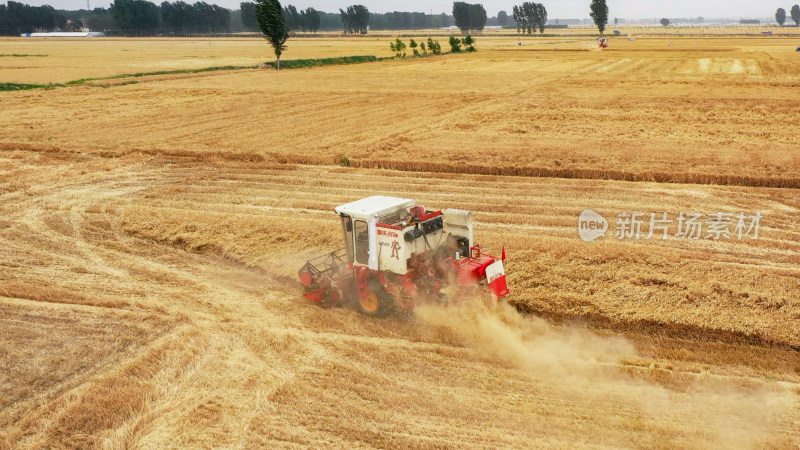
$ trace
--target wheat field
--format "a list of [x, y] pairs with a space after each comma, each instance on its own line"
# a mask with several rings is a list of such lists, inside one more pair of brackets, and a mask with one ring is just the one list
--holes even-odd
[[[540, 42], [520, 47], [487, 39], [487, 50], [474, 54], [329, 67], [322, 70], [265, 71], [261, 69], [193, 74], [159, 75], [101, 81], [86, 85], [6, 94], [0, 117], [0, 145], [23, 143], [29, 147], [98, 153], [158, 152], [180, 155], [227, 153], [288, 163], [335, 164], [345, 155], [356, 166], [446, 172], [723, 184], [774, 187], [800, 187], [800, 157], [792, 130], [800, 124], [800, 106], [794, 99], [800, 62], [790, 39], [685, 38], [670, 46], [671, 40], [653, 39], [613, 42], [610, 48], [599, 52], [591, 39]], [[280, 104], [282, 121], [262, 120], [271, 115], [275, 106]], [[130, 73], [130, 67], [110, 65], [118, 73]], [[121, 83], [113, 89], [99, 88]]]
[[[799, 125], [800, 107], [793, 100], [800, 63], [788, 38], [658, 37], [612, 41], [609, 50], [597, 51], [591, 38], [541, 38], [517, 47], [515, 37], [487, 36], [478, 40], [479, 53], [282, 71], [259, 69], [147, 76], [56, 88], [0, 93], [0, 363], [0, 448], [263, 447], [429, 448], [500, 447], [795, 448], [800, 442], [800, 152], [791, 131]], [[324, 310], [304, 301], [295, 273], [307, 258], [338, 248], [341, 238], [333, 206], [379, 193], [414, 198], [429, 208], [463, 207], [476, 213], [476, 239], [493, 251], [506, 247], [510, 301], [492, 310], [471, 298], [452, 298], [453, 306], [421, 306], [412, 317], [369, 319], [347, 309]], [[108, 40], [81, 42], [24, 41], [24, 52], [48, 57], [0, 58], [0, 82], [63, 82], [78, 78], [216, 65], [259, 64], [270, 56], [259, 40]], [[763, 215], [758, 239], [605, 239], [587, 244], [577, 237], [577, 215], [590, 208], [612, 221], [618, 213], [740, 212]], [[292, 40], [286, 58], [365, 54], [388, 56], [388, 38]], [[0, 53], [16, 53], [23, 40], [0, 40]], [[47, 58], [64, 65], [63, 70], [46, 72]]]

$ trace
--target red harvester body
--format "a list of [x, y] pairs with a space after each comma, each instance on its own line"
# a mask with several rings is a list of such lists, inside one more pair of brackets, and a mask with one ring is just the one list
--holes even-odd
[[344, 248], [308, 261], [298, 273], [306, 299], [326, 307], [342, 306], [351, 304], [364, 314], [381, 317], [396, 309], [411, 310], [417, 303], [439, 299], [443, 288], [452, 285], [467, 289], [485, 284], [495, 298], [502, 298], [508, 294], [503, 264], [505, 253], [500, 258], [484, 253], [479, 245], [474, 245], [472, 238], [472, 212], [455, 209], [429, 212], [412, 200], [392, 197], [373, 196], [334, 208], [341, 220], [345, 244]]

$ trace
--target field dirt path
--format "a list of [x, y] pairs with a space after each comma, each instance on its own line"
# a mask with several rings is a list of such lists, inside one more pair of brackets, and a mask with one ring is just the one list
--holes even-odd
[[[129, 155], [117, 158], [20, 151], [0, 156], [0, 331], [0, 364], [10, 370], [0, 377], [0, 447], [94, 446], [357, 447], [553, 446], [558, 447], [789, 447], [800, 442], [800, 338], [786, 323], [797, 311], [797, 226], [789, 220], [799, 202], [791, 192], [742, 188], [609, 182], [466, 176]], [[305, 257], [339, 246], [332, 206], [368, 193], [413, 195], [432, 207], [468, 206], [476, 211], [479, 240], [494, 248], [507, 244], [513, 303], [538, 315], [523, 316], [509, 305], [493, 311], [464, 298], [457, 307], [421, 307], [413, 318], [369, 319], [345, 309], [325, 310], [306, 303], [293, 277]], [[709, 207], [750, 208], [764, 196], [776, 203], [762, 241], [714, 244], [701, 253], [679, 242], [640, 244], [610, 242], [589, 248], [574, 237], [574, 211], [590, 200], [601, 211], [651, 204], [672, 208], [690, 197]], [[661, 270], [671, 271], [675, 285], [656, 285]]]

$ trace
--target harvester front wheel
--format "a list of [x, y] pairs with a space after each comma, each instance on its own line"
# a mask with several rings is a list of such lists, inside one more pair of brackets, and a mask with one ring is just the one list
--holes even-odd
[[357, 298], [355, 304], [357, 310], [362, 314], [373, 317], [385, 317], [391, 313], [393, 305], [393, 296], [387, 293], [378, 281], [369, 283], [370, 291], [368, 295], [364, 298]]

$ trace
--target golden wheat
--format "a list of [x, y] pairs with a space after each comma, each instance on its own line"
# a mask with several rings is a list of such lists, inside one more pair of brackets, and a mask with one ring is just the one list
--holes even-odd
[[[84, 86], [3, 94], [4, 107], [0, 114], [0, 144], [4, 148], [27, 148], [117, 154], [136, 152], [266, 159], [280, 163], [335, 164], [345, 155], [355, 167], [425, 171], [779, 187], [800, 187], [800, 160], [790, 128], [799, 124], [800, 106], [790, 100], [799, 85], [794, 75], [800, 68], [790, 39], [682, 39], [671, 48], [666, 38], [617, 43], [613, 51], [561, 52], [531, 52], [489, 37], [478, 54], [298, 70], [253, 70], [144, 77], [136, 84], [102, 89]], [[593, 47], [592, 40], [580, 40], [569, 45]], [[552, 48], [559, 46], [552, 41], [535, 45]], [[109, 70], [127, 71], [113, 64]]]

